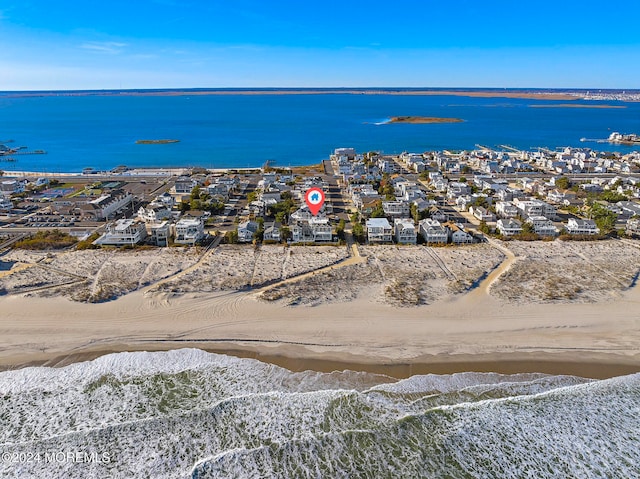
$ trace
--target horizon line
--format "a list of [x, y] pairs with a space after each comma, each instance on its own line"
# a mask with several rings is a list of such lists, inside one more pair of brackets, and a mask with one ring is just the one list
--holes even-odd
[[172, 91], [176, 92], [189, 91], [325, 91], [329, 92], [334, 91], [442, 91], [489, 91], [493, 92], [498, 91], [504, 92], [517, 91], [587, 92], [591, 91], [598, 92], [640, 92], [640, 88], [556, 87], [461, 87], [457, 86], [445, 87], [441, 86], [437, 87], [424, 86], [420, 87], [392, 86], [348, 86], [330, 87], [326, 86], [310, 87], [271, 87], [257, 86], [255, 87], [190, 87], [114, 88], [45, 89], [0, 90], [0, 94], [13, 93], [89, 93], [112, 92], [161, 92]]

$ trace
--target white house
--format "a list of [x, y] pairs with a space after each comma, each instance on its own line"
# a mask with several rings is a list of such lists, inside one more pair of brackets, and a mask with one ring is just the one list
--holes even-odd
[[470, 234], [465, 231], [463, 226], [459, 224], [448, 224], [447, 227], [451, 241], [452, 243], [457, 244], [469, 243], [473, 243], [473, 238]]
[[116, 214], [127, 206], [133, 201], [133, 197], [130, 193], [119, 190], [115, 190], [108, 194], [103, 195], [98, 198], [80, 206], [80, 209], [84, 215], [98, 221], [106, 219]]
[[557, 211], [556, 207], [545, 202], [544, 201], [533, 198], [526, 200], [515, 198], [513, 201], [514, 205], [519, 209], [524, 216], [544, 216], [547, 218], [557, 218]]
[[420, 233], [427, 244], [432, 243], [447, 243], [448, 241], [449, 234], [446, 228], [438, 221], [432, 218], [427, 218], [419, 222]]
[[600, 232], [594, 221], [590, 219], [585, 219], [569, 218], [566, 229], [569, 234], [582, 235], [596, 235]]
[[522, 226], [519, 220], [511, 218], [501, 219], [497, 220], [496, 229], [504, 236], [510, 236], [517, 235], [522, 233]]
[[529, 218], [525, 221], [529, 224], [534, 228], [535, 233], [541, 236], [554, 236], [558, 234], [558, 230], [557, 229], [550, 220], [543, 216], [537, 215], [529, 216]]
[[1, 197], [0, 195], [0, 211], [7, 211], [13, 208], [13, 204], [12, 201], [7, 198]]
[[386, 218], [371, 218], [366, 221], [367, 238], [370, 243], [377, 243], [392, 242], [392, 227]]
[[146, 223], [151, 223], [162, 222], [163, 220], [170, 219], [172, 215], [170, 209], [163, 204], [153, 202], [145, 207], [140, 207], [138, 211], [138, 218], [139, 218]]
[[239, 224], [237, 229], [238, 237], [238, 242], [250, 242], [253, 240], [254, 236], [258, 229], [258, 223], [253, 221], [247, 221]]
[[496, 211], [499, 216], [503, 218], [513, 218], [517, 216], [521, 211], [510, 201], [500, 201], [495, 204]]
[[626, 233], [629, 235], [636, 237], [640, 237], [640, 218], [636, 217], [628, 219], [626, 225]]
[[403, 218], [401, 219], [396, 219], [394, 223], [395, 235], [395, 239], [397, 243], [402, 244], [416, 244], [417, 240], [417, 232], [413, 220]]
[[204, 222], [202, 217], [198, 218], [191, 217], [189, 218], [181, 218], [175, 225], [175, 243], [193, 245], [204, 237]]
[[481, 206], [472, 206], [469, 210], [473, 216], [477, 218], [478, 220], [487, 222], [491, 221], [495, 221], [495, 216], [485, 208]]
[[409, 204], [403, 201], [382, 201], [382, 207], [385, 215], [396, 218], [401, 218], [409, 216], [410, 212]]
[[188, 177], [180, 177], [175, 180], [174, 188], [173, 188], [176, 194], [190, 194], [197, 184], [197, 181], [192, 178]]
[[145, 239], [147, 234], [145, 224], [139, 220], [129, 219], [120, 219], [113, 223], [109, 223], [106, 227], [105, 233], [92, 243], [98, 245], [123, 246], [130, 246], [138, 244]]
[[3, 180], [0, 184], [0, 194], [3, 194], [5, 196], [9, 196], [15, 193], [20, 193], [24, 191], [24, 183], [14, 179], [9, 180]]
[[274, 241], [279, 242], [281, 239], [281, 223], [277, 222], [270, 222], [264, 224], [264, 230], [263, 241]]
[[332, 241], [332, 228], [327, 218], [315, 217], [305, 221], [299, 221], [291, 224], [292, 242], [328, 242]]
[[146, 225], [147, 233], [150, 238], [151, 243], [157, 246], [164, 247], [168, 246], [169, 242], [170, 234], [170, 222], [164, 221], [160, 223], [150, 223]]

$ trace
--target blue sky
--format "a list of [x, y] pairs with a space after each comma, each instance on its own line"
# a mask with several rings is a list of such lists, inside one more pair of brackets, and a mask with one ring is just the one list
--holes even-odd
[[226, 1], [166, 0], [18, 0], [0, 0], [0, 90], [232, 87], [373, 87], [381, 86], [442, 87], [640, 88], [640, 30], [636, 22], [640, 15], [640, 3], [636, 0], [611, 2], [548, 0], [531, 1], [483, 0], [339, 0], [230, 0]]

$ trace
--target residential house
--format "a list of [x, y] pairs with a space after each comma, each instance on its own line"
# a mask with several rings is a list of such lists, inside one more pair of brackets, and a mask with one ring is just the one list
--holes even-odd
[[382, 201], [382, 207], [384, 212], [387, 217], [398, 218], [408, 217], [410, 213], [409, 203], [402, 201]]
[[455, 198], [459, 197], [463, 195], [469, 195], [471, 192], [471, 188], [467, 183], [455, 182], [450, 182], [447, 187], [447, 198]]
[[366, 221], [367, 238], [370, 243], [387, 243], [392, 241], [392, 227], [386, 218], [371, 218]]
[[465, 231], [463, 226], [460, 224], [449, 223], [446, 227], [447, 227], [449, 233], [449, 237], [452, 243], [456, 244], [473, 243], [475, 238]]
[[80, 206], [81, 213], [83, 216], [91, 219], [97, 221], [108, 219], [118, 213], [126, 207], [133, 201], [133, 197], [130, 193], [119, 190], [114, 190], [109, 194], [102, 195], [98, 198]]
[[197, 184], [196, 180], [190, 177], [183, 176], [177, 178], [175, 182], [174, 188], [173, 188], [176, 194], [190, 194]]
[[496, 228], [500, 234], [507, 237], [517, 235], [522, 233], [522, 227], [521, 222], [515, 219], [511, 218], [504, 219], [500, 219], [497, 221]]
[[7, 198], [1, 197], [0, 198], [0, 211], [7, 211], [13, 208], [13, 204], [11, 200]]
[[145, 207], [140, 207], [138, 211], [138, 218], [146, 223], [154, 223], [169, 219], [172, 217], [171, 211], [164, 204], [152, 202]]
[[416, 244], [417, 240], [417, 232], [413, 220], [407, 219], [405, 218], [395, 219], [394, 225], [395, 233], [395, 241], [400, 244]]
[[448, 220], [448, 214], [447, 214], [436, 206], [434, 205], [429, 208], [429, 217], [434, 220], [441, 222], [444, 222]]
[[533, 227], [535, 233], [541, 236], [555, 236], [559, 233], [557, 229], [549, 219], [544, 216], [538, 215], [528, 216], [526, 222]]
[[333, 238], [332, 235], [332, 228], [327, 218], [313, 217], [308, 220], [304, 220], [290, 223], [290, 227], [292, 235], [292, 242], [331, 242]]
[[3, 180], [0, 184], [0, 195], [9, 196], [15, 193], [19, 193], [24, 192], [25, 186], [25, 182], [20, 180], [12, 179], [7, 180]]
[[202, 217], [199, 218], [191, 217], [189, 218], [181, 218], [175, 225], [175, 235], [174, 239], [175, 243], [193, 245], [204, 238], [205, 235], [204, 230], [204, 222]]
[[257, 222], [253, 221], [246, 221], [239, 224], [237, 229], [238, 237], [238, 242], [252, 242], [255, 234], [258, 230], [259, 226]]
[[156, 197], [154, 201], [158, 203], [160, 203], [164, 205], [170, 210], [175, 206], [175, 199], [172, 195], [167, 192], [166, 192]]
[[640, 217], [633, 217], [629, 219], [628, 219], [626, 223], [626, 234], [627, 234], [634, 237], [640, 237]]
[[495, 215], [482, 206], [472, 206], [469, 211], [475, 217], [479, 220], [487, 222], [495, 221]]
[[274, 241], [279, 242], [281, 239], [281, 229], [282, 225], [278, 222], [266, 222], [264, 225], [264, 232], [263, 241]]
[[163, 221], [159, 223], [150, 223], [146, 225], [147, 233], [149, 237], [150, 242], [155, 245], [161, 247], [166, 247], [169, 245], [170, 233], [170, 223], [166, 221]]
[[496, 203], [495, 209], [496, 207], [496, 212], [500, 217], [505, 218], [513, 218], [519, 215], [520, 210], [510, 201], [500, 201]]
[[557, 217], [557, 211], [556, 207], [538, 199], [532, 198], [525, 200], [518, 198], [514, 198], [513, 203], [521, 212], [522, 216], [544, 216], [553, 219]]
[[143, 241], [147, 235], [145, 224], [139, 220], [131, 219], [120, 219], [113, 223], [109, 223], [106, 227], [106, 231], [92, 244], [110, 246], [133, 246]]
[[599, 234], [599, 229], [596, 225], [594, 221], [590, 219], [586, 219], [570, 218], [567, 224], [566, 229], [569, 234], [576, 235], [595, 235]]
[[447, 243], [449, 235], [448, 231], [438, 220], [430, 218], [419, 221], [419, 229], [422, 236], [427, 244], [436, 243]]

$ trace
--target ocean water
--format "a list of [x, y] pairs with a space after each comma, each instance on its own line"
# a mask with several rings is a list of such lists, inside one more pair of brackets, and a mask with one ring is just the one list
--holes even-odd
[[574, 377], [537, 374], [502, 375], [490, 373], [416, 376], [403, 380], [365, 373], [294, 373], [273, 365], [190, 349], [156, 353], [119, 353], [58, 369], [30, 368], [0, 373], [0, 477], [41, 478], [319, 478], [635, 478], [640, 477], [640, 374], [599, 381]]
[[[361, 94], [229, 95], [132, 96], [125, 95], [16, 97], [0, 93], [0, 141], [15, 140], [7, 146], [26, 146], [31, 150], [44, 149], [48, 154], [16, 156], [17, 162], [0, 162], [0, 169], [19, 171], [79, 172], [83, 168], [110, 169], [118, 165], [137, 167], [199, 166], [209, 168], [236, 167], [260, 167], [267, 159], [280, 166], [312, 164], [324, 159], [337, 147], [354, 147], [361, 151], [381, 151], [385, 153], [416, 152], [449, 149], [472, 149], [477, 144], [493, 147], [505, 144], [521, 148], [578, 146], [610, 151], [630, 152], [638, 147], [581, 142], [580, 138], [601, 139], [608, 137], [611, 132], [640, 133], [640, 102], [561, 101], [450, 96], [376, 95]], [[379, 124], [390, 117], [406, 115], [462, 118], [464, 123], [434, 124]], [[137, 145], [136, 139], [179, 139], [179, 143], [159, 145]], [[589, 105], [616, 105], [624, 108], [570, 108], [559, 106], [567, 103]], [[552, 108], [538, 108], [531, 105], [552, 105]]]

